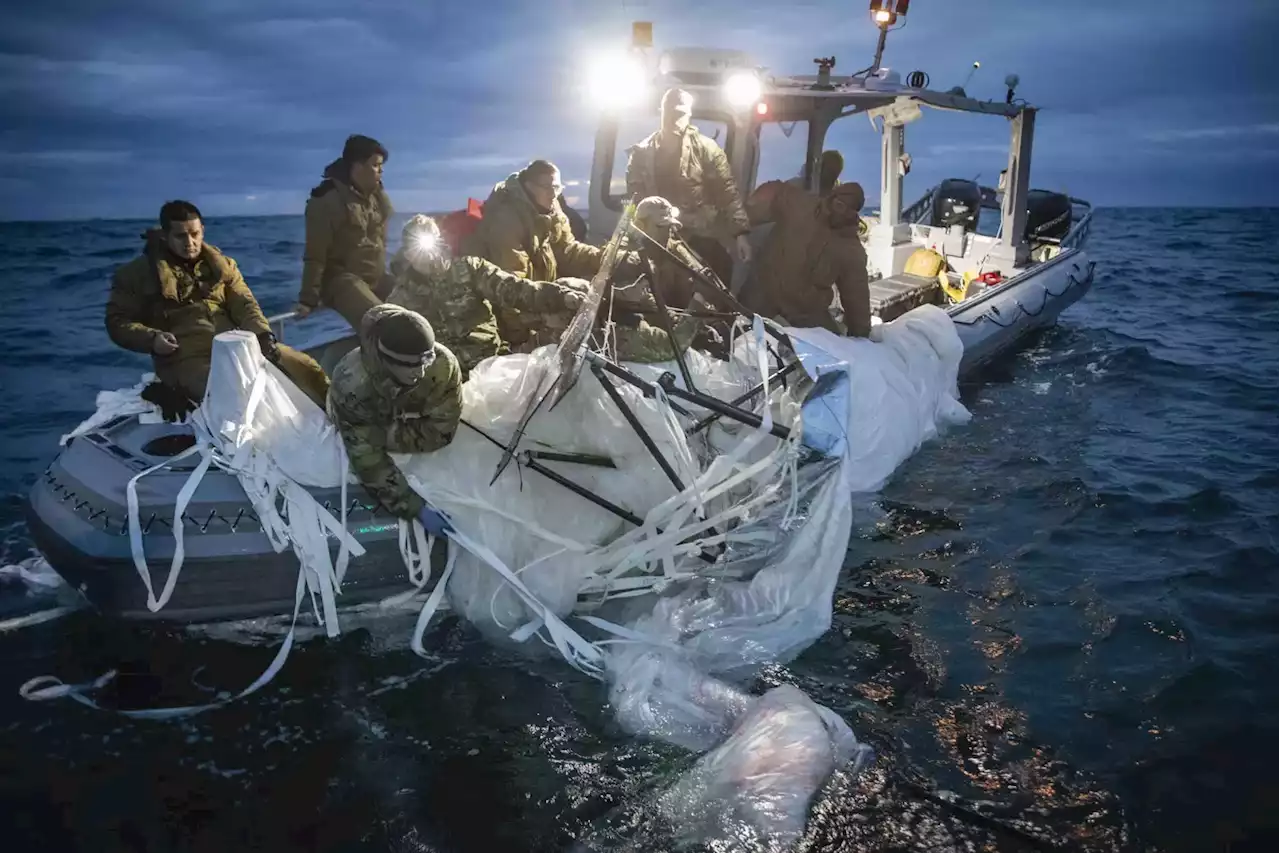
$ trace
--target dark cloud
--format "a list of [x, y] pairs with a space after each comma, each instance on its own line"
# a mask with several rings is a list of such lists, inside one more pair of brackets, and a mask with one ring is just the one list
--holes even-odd
[[[443, 0], [211, 0], [199, 3], [45, 0], [4, 9], [0, 30], [0, 218], [151, 215], [161, 197], [187, 196], [218, 212], [297, 212], [322, 168], [352, 131], [378, 136], [393, 152], [386, 179], [404, 208], [457, 205], [534, 156], [556, 158], [570, 180], [587, 177], [593, 121], [579, 106], [580, 55], [601, 44], [625, 39], [630, 16], [650, 17], [660, 44], [711, 44], [745, 48], [776, 72], [810, 72], [812, 56], [837, 54], [839, 71], [848, 73], [869, 62], [877, 33], [845, 0], [780, 3], [761, 0], [653, 1], [628, 7], [589, 0], [450, 2]], [[1042, 106], [1033, 177], [1109, 203], [1275, 203], [1276, 147], [1275, 7], [1271, 4], [1196, 4], [1174, 10], [1159, 0], [1124, 4], [942, 3], [921, 0], [889, 42], [886, 64], [904, 72], [921, 66], [939, 89], [960, 82], [975, 59], [983, 63], [969, 90], [986, 97], [1000, 96], [1005, 72], [1021, 74], [1020, 94]], [[909, 128], [913, 188], [940, 177], [1000, 170], [1007, 131], [1001, 123], [934, 114]], [[877, 151], [864, 119], [833, 130], [832, 142], [850, 149], [850, 172], [875, 178]]]

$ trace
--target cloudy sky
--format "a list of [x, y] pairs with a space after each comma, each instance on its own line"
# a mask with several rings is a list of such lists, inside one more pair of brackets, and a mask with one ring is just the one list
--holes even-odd
[[[653, 20], [658, 46], [703, 44], [748, 50], [774, 73], [813, 73], [812, 58], [835, 54], [838, 74], [869, 65], [877, 35], [858, 0], [442, 0], [37, 0], [0, 11], [0, 220], [152, 216], [164, 198], [189, 197], [211, 214], [295, 213], [348, 133], [375, 135], [392, 151], [384, 182], [400, 211], [455, 209], [534, 156], [557, 160], [569, 182], [587, 177], [594, 122], [581, 97], [582, 57], [599, 45], [627, 39], [631, 19]], [[1020, 74], [1019, 95], [1040, 107], [1032, 183], [1110, 205], [1275, 205], [1277, 198], [1277, 10], [1275, 2], [1223, 3], [1139, 0], [1122, 3], [1075, 0], [915, 0], [904, 28], [891, 34], [885, 64], [902, 72], [923, 68], [937, 89], [960, 83], [975, 60], [983, 64], [968, 87], [971, 94], [1001, 98], [1006, 73]], [[907, 130], [914, 161], [906, 193], [912, 198], [942, 177], [994, 177], [1003, 164], [1008, 129], [1002, 122], [932, 112]], [[829, 141], [846, 153], [846, 176], [875, 187], [878, 147], [864, 118], [838, 124]], [[795, 170], [778, 157], [767, 161], [776, 172]]]

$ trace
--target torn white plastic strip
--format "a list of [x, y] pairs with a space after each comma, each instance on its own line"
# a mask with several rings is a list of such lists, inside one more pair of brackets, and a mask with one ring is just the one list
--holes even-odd
[[53, 676], [39, 676], [24, 683], [19, 689], [19, 696], [30, 701], [44, 701], [68, 697], [90, 708], [112, 712], [129, 718], [159, 720], [191, 716], [224, 706], [250, 695], [269, 683], [282, 669], [291, 651], [295, 638], [297, 621], [305, 588], [304, 570], [300, 569], [295, 590], [295, 601], [290, 628], [279, 650], [265, 671], [252, 683], [238, 694], [208, 704], [148, 709], [114, 709], [101, 706], [87, 694], [104, 686], [116, 677], [117, 672], [112, 670], [92, 682], [75, 685], [67, 684]]

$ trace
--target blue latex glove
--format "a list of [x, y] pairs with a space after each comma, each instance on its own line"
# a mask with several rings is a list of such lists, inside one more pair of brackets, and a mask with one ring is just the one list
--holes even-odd
[[444, 536], [453, 530], [450, 520], [445, 514], [428, 506], [424, 506], [417, 517], [427, 532], [437, 537]]

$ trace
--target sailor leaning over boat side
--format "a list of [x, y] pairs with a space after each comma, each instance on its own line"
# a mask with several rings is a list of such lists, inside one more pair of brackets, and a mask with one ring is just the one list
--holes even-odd
[[[774, 223], [740, 297], [746, 307], [766, 316], [779, 317], [794, 327], [820, 327], [852, 337], [868, 337], [872, 325], [866, 253], [858, 236], [859, 212], [864, 202], [863, 188], [857, 183], [839, 184], [827, 196], [815, 196], [788, 182], [768, 181], [754, 192], [747, 207], [753, 223]], [[839, 296], [844, 316], [843, 330], [830, 312], [833, 287]]]
[[378, 141], [366, 136], [354, 135], [347, 139], [341, 156], [325, 168], [322, 181], [312, 191], [305, 208], [306, 237], [301, 287], [294, 310], [296, 318], [302, 319], [321, 304], [334, 308], [357, 331], [366, 310], [382, 302], [389, 293], [391, 284], [385, 270], [388, 223], [394, 211], [382, 184], [382, 172], [389, 153]]
[[210, 367], [213, 339], [217, 334], [237, 328], [255, 334], [265, 357], [280, 368], [308, 396], [323, 408], [330, 380], [312, 357], [278, 343], [235, 261], [205, 241], [202, 213], [190, 202], [175, 199], [161, 206], [158, 227], [143, 234], [146, 243], [143, 254], [116, 270], [105, 314], [105, 326], [112, 341], [125, 349], [151, 354], [158, 382], [144, 390], [143, 397], [160, 406], [166, 419], [176, 420], [192, 411], [204, 397]]
[[353, 470], [373, 497], [391, 514], [407, 520], [417, 517], [428, 531], [438, 536], [449, 530], [448, 517], [429, 507], [410, 486], [389, 453], [429, 453], [448, 445], [456, 433], [462, 410], [462, 379], [457, 360], [450, 350], [436, 341], [432, 327], [421, 315], [396, 305], [382, 304], [368, 310], [360, 322], [360, 346], [343, 357], [335, 369], [328, 399], [328, 415], [340, 432]]
[[429, 322], [439, 341], [457, 356], [464, 381], [474, 367], [488, 357], [509, 353], [509, 344], [501, 336], [495, 311], [510, 310], [534, 316], [575, 312], [586, 296], [580, 290], [549, 282], [531, 280], [514, 275], [479, 257], [450, 258], [438, 225], [432, 218], [419, 214], [411, 218], [402, 229], [402, 244], [390, 263], [395, 286], [388, 301], [421, 314]]
[[[420, 213], [406, 223], [400, 248], [390, 265], [397, 284], [388, 301], [419, 313], [429, 321], [439, 341], [457, 356], [464, 379], [483, 359], [511, 352], [527, 352], [540, 345], [558, 341], [587, 297], [587, 288], [581, 280], [539, 281], [514, 275], [483, 259], [469, 256], [450, 258], [435, 220]], [[637, 362], [668, 361], [672, 356], [671, 345], [662, 329], [640, 320], [618, 325], [614, 331], [614, 344], [619, 360]], [[676, 322], [676, 338], [686, 347], [697, 329], [691, 319]], [[513, 314], [522, 317], [515, 335], [509, 334], [505, 319]]]

